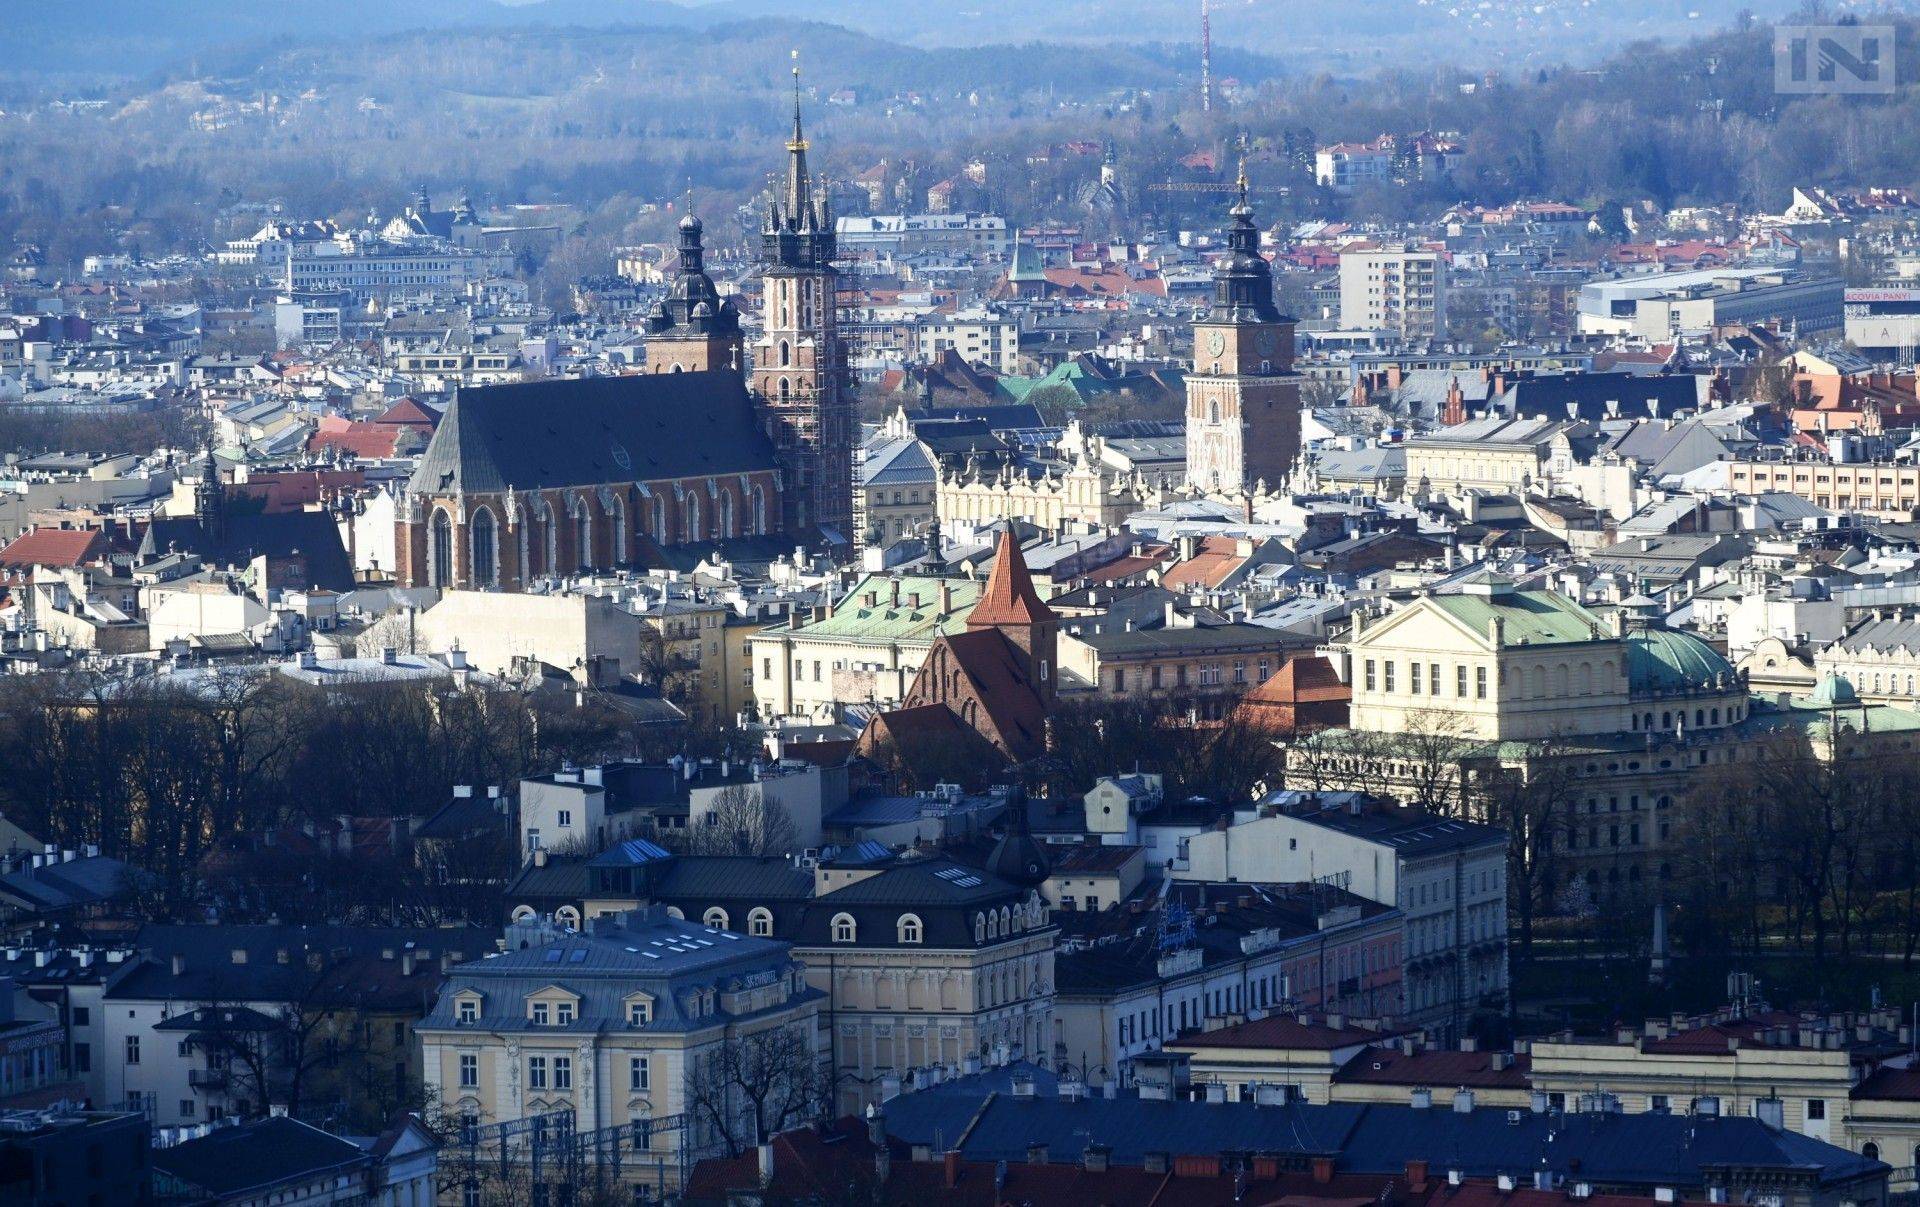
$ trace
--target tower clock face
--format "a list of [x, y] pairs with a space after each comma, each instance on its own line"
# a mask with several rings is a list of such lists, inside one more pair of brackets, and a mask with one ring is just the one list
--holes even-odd
[[1216, 330], [1209, 332], [1207, 339], [1207, 346], [1209, 354], [1216, 357], [1222, 355], [1226, 346], [1226, 339], [1223, 332]]

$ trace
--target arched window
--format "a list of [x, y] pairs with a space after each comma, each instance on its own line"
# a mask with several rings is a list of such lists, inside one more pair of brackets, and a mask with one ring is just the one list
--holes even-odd
[[612, 542], [610, 552], [610, 557], [613, 563], [618, 564], [628, 561], [627, 552], [628, 542], [626, 505], [624, 500], [616, 496], [613, 500], [609, 514], [611, 522]]
[[682, 543], [692, 543], [701, 540], [700, 515], [700, 505], [698, 497], [689, 493], [683, 500], [682, 509], [682, 520], [683, 524]]
[[765, 535], [767, 531], [766, 504], [766, 498], [765, 491], [762, 485], [756, 483], [752, 489], [752, 514], [753, 534], [758, 535]]
[[921, 919], [912, 914], [902, 914], [897, 923], [897, 940], [903, 944], [920, 944], [923, 940], [923, 925]]
[[558, 573], [559, 562], [558, 549], [558, 527], [554, 510], [550, 502], [543, 501], [541, 508], [541, 521], [543, 552], [540, 567], [541, 573], [551, 575]]
[[1862, 1152], [1862, 1156], [1869, 1160], [1879, 1160], [1879, 1149], [1877, 1143], [1869, 1142], [1863, 1145]]
[[1011, 936], [1012, 932], [1011, 919], [1011, 913], [1009, 907], [1003, 906], [999, 912], [999, 916], [1001, 933], [1005, 936]]
[[748, 919], [748, 930], [750, 935], [757, 937], [771, 937], [773, 930], [773, 919], [769, 910], [763, 907], [756, 907], [749, 912]]
[[594, 565], [592, 519], [589, 504], [582, 498], [576, 504], [574, 518], [576, 550], [576, 560], [579, 568], [585, 569]]
[[663, 546], [669, 544], [669, 531], [667, 519], [667, 503], [665, 497], [658, 497], [653, 502], [654, 538], [656, 543]]
[[857, 927], [854, 919], [848, 914], [842, 913], [836, 915], [831, 922], [832, 940], [837, 943], [851, 943], [856, 941]]
[[791, 365], [791, 345], [786, 339], [779, 342], [779, 366], [786, 367]]
[[577, 910], [570, 906], [563, 906], [555, 911], [554, 920], [560, 926], [572, 929], [577, 929], [579, 925], [579, 915]]
[[441, 588], [452, 587], [453, 571], [453, 538], [451, 518], [444, 509], [436, 509], [430, 524], [430, 585]]
[[991, 940], [999, 938], [998, 917], [993, 911], [988, 911], [986, 915], [986, 937]]
[[729, 916], [725, 910], [717, 906], [708, 909], [703, 916], [703, 924], [710, 928], [724, 930], [729, 928]]
[[470, 556], [472, 586], [479, 588], [497, 586], [497, 532], [493, 514], [489, 508], [481, 507], [474, 513], [470, 529]]
[[1210, 399], [1208, 403], [1208, 423], [1217, 425], [1220, 421], [1220, 414], [1219, 403], [1217, 399]]
[[718, 521], [718, 536], [723, 539], [730, 539], [735, 535], [734, 526], [734, 518], [733, 495], [728, 491], [722, 490], [717, 498]]
[[781, 402], [786, 402], [790, 400], [791, 396], [791, 383], [789, 379], [785, 377], [781, 377], [778, 382], [778, 397]]
[[678, 906], [669, 906], [666, 911], [669, 918], [677, 920], [684, 920], [684, 913]]

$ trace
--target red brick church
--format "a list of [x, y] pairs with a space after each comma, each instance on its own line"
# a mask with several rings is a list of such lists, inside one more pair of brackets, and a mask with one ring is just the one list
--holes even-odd
[[618, 377], [542, 381], [458, 389], [407, 485], [397, 521], [397, 579], [402, 585], [521, 592], [541, 578], [656, 563], [659, 549], [779, 535], [786, 542], [850, 538], [852, 452], [856, 431], [834, 311], [834, 216], [808, 173], [796, 88], [795, 122], [784, 192], [768, 209], [763, 234], [766, 333], [749, 365], [737, 305], [719, 294], [704, 268], [701, 223], [690, 214], [679, 225], [681, 272], [647, 322], [650, 372]]
[[1034, 758], [1044, 752], [1046, 720], [1057, 705], [1057, 616], [1038, 595], [1011, 528], [1002, 531], [989, 579], [961, 634], [937, 637], [901, 707], [875, 716], [861, 736], [858, 752], [881, 763], [897, 762], [912, 766], [969, 760], [982, 774]]

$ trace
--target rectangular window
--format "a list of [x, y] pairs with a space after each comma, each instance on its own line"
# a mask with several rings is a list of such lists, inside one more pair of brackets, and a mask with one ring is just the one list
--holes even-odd
[[812, 680], [817, 683], [822, 681], [822, 662], [815, 660], [812, 665]]
[[571, 1057], [557, 1056], [553, 1058], [553, 1088], [557, 1090], [571, 1089]]
[[179, 1113], [182, 1119], [191, 1119], [196, 1117], [195, 1101], [191, 1099], [181, 1099], [179, 1103]]
[[1395, 664], [1392, 660], [1388, 660], [1384, 663], [1383, 672], [1384, 692], [1389, 693], [1395, 692]]
[[1475, 692], [1476, 698], [1483, 699], [1487, 698], [1487, 667], [1477, 667], [1475, 671], [1476, 677], [1476, 688]]
[[1806, 1116], [1809, 1121], [1824, 1121], [1826, 1117], [1826, 1102], [1822, 1099], [1808, 1099], [1806, 1103]]
[[570, 1002], [563, 1002], [556, 1005], [556, 1021], [558, 1025], [565, 1026], [573, 1024], [575, 1016], [575, 1005]]
[[72, 1025], [77, 1027], [88, 1026], [90, 1022], [90, 1007], [76, 1006], [72, 1008], [71, 1017]]
[[1435, 696], [1441, 695], [1441, 680], [1440, 665], [1432, 662], [1429, 666], [1429, 694]]
[[550, 1022], [550, 1011], [549, 1004], [545, 1002], [534, 1002], [531, 1008], [531, 1019], [535, 1026], [547, 1026]]
[[533, 1089], [545, 1089], [547, 1084], [547, 1059], [543, 1056], [533, 1056], [528, 1058], [528, 1088]]
[[140, 1036], [127, 1036], [125, 1040], [125, 1063], [129, 1065], [136, 1065], [141, 1062]]
[[650, 1004], [645, 1002], [631, 1002], [628, 1007], [628, 1021], [630, 1026], [645, 1026], [650, 1022], [651, 1014]]
[[1468, 668], [1462, 664], [1456, 668], [1456, 696], [1465, 699], [1468, 693]]
[[637, 1055], [629, 1058], [629, 1072], [630, 1092], [644, 1092], [650, 1090], [650, 1057]]
[[477, 1055], [469, 1054], [464, 1054], [459, 1057], [459, 1084], [461, 1088], [476, 1088], [478, 1084], [478, 1064]]
[[571, 811], [566, 809], [557, 810], [557, 825], [563, 828], [570, 827], [572, 823], [571, 815]]
[[89, 1043], [74, 1043], [73, 1048], [73, 1054], [74, 1068], [76, 1072], [86, 1073], [91, 1071], [90, 1047]]
[[1670, 1106], [1670, 1099], [1668, 1095], [1656, 1094], [1649, 1096], [1649, 1108], [1653, 1110], [1667, 1110]]
[[770, 657], [763, 657], [762, 678], [770, 681], [773, 677], [772, 661]]
[[1410, 663], [1409, 678], [1411, 695], [1420, 695], [1422, 691], [1422, 665], [1417, 662]]
[[1365, 661], [1364, 680], [1365, 690], [1371, 692], [1377, 690], [1376, 675], [1376, 662], [1370, 659]]
[[457, 1004], [457, 1020], [464, 1024], [471, 1024], [477, 1021], [478, 1013], [478, 1003], [471, 999], [464, 999]]

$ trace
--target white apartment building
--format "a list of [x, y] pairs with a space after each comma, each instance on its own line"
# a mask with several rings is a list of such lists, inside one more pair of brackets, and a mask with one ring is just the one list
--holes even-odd
[[1340, 256], [1340, 323], [1344, 329], [1388, 331], [1404, 340], [1426, 340], [1444, 336], [1446, 329], [1447, 266], [1444, 251], [1392, 247], [1369, 247], [1343, 251]]
[[1004, 375], [1016, 373], [1019, 348], [1019, 324], [1009, 315], [995, 307], [980, 306], [950, 314], [935, 311], [923, 315], [915, 325], [913, 355], [921, 363], [931, 364], [939, 361], [945, 352], [954, 351], [967, 361]]
[[1276, 791], [1258, 806], [1237, 812], [1232, 827], [1205, 831], [1186, 840], [1184, 860], [1176, 860], [1167, 875], [1177, 880], [1250, 883], [1331, 882], [1363, 898], [1400, 909], [1405, 918], [1404, 1008], [1396, 1015], [1450, 1043], [1467, 1033], [1476, 1010], [1504, 1011], [1507, 996], [1506, 833], [1498, 828], [1426, 813], [1352, 792]]

